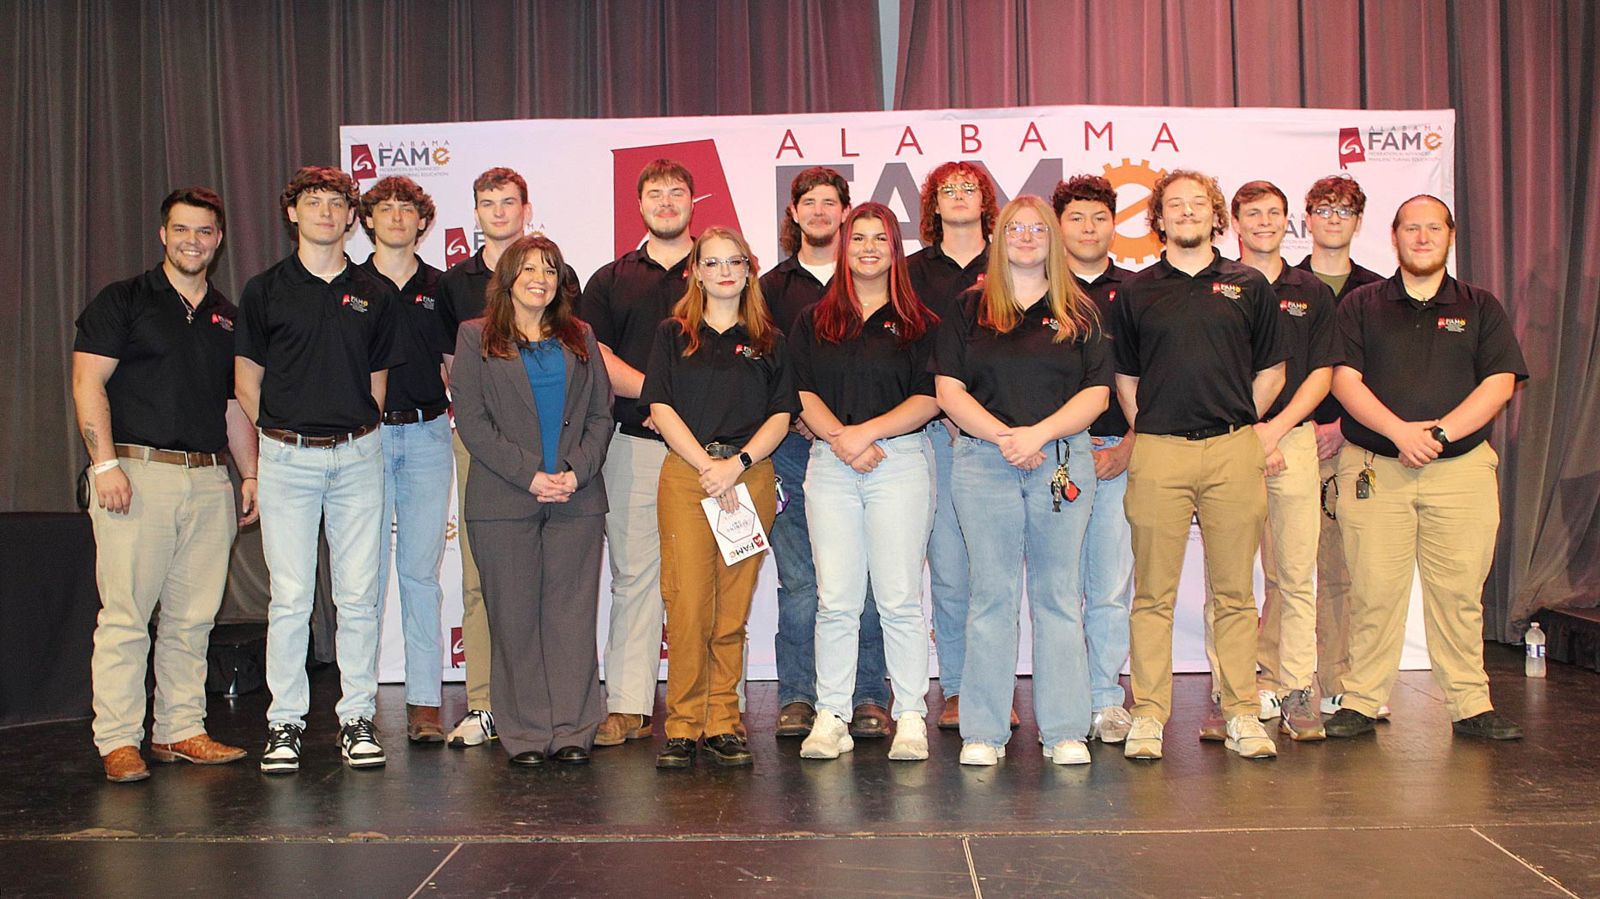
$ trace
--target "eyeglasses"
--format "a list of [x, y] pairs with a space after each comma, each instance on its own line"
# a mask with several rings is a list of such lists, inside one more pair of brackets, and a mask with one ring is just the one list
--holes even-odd
[[954, 184], [947, 184], [938, 188], [939, 193], [948, 198], [953, 198], [957, 196], [958, 192], [964, 196], [971, 196], [979, 189], [977, 184], [969, 182]]
[[1312, 211], [1313, 214], [1325, 220], [1331, 219], [1336, 215], [1341, 219], [1349, 219], [1356, 216], [1355, 210], [1346, 206], [1339, 206], [1322, 205], [1315, 207]]
[[748, 257], [742, 256], [732, 256], [724, 258], [703, 258], [699, 261], [699, 265], [702, 270], [708, 272], [714, 272], [725, 266], [732, 271], [743, 271], [749, 263]]
[[1005, 226], [1004, 230], [1008, 238], [1019, 238], [1025, 235], [1031, 235], [1035, 237], [1043, 237], [1048, 233], [1049, 229], [1047, 225], [1043, 223], [1028, 224], [1019, 222], [1011, 222]]

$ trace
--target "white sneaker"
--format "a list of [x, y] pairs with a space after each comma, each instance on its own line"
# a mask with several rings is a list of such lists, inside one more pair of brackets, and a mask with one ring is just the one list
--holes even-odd
[[982, 766], [994, 766], [999, 758], [1003, 758], [1005, 754], [1005, 748], [974, 742], [965, 742], [960, 752], [959, 761], [961, 765]]
[[1259, 690], [1258, 695], [1260, 710], [1258, 716], [1259, 720], [1264, 721], [1274, 720], [1281, 716], [1281, 701], [1276, 691], [1264, 690]]
[[854, 744], [847, 726], [839, 716], [831, 712], [818, 709], [811, 732], [802, 743], [800, 757], [810, 759], [837, 759], [841, 753], [852, 751]]
[[[1325, 696], [1320, 700], [1320, 712], [1325, 715], [1332, 715], [1338, 712], [1342, 706], [1343, 692], [1329, 696]], [[1380, 708], [1376, 717], [1380, 720], [1389, 720], [1391, 713], [1389, 705], [1383, 704]]]
[[1245, 714], [1236, 716], [1228, 721], [1225, 747], [1229, 750], [1238, 753], [1241, 757], [1253, 759], [1272, 758], [1277, 755], [1276, 745], [1268, 735], [1260, 720], [1253, 716]]
[[1124, 744], [1124, 757], [1131, 759], [1142, 759], [1153, 760], [1162, 758], [1162, 738], [1163, 726], [1161, 722], [1153, 718], [1144, 716], [1134, 716]]
[[1121, 706], [1108, 706], [1094, 712], [1091, 725], [1090, 738], [1109, 744], [1121, 743], [1127, 738], [1133, 720], [1129, 712]]
[[1091, 756], [1084, 741], [1076, 740], [1063, 740], [1051, 746], [1043, 747], [1043, 755], [1057, 765], [1079, 765], [1092, 763]]
[[468, 711], [447, 736], [448, 745], [452, 748], [464, 748], [476, 746], [498, 738], [496, 733], [492, 714], [488, 711], [475, 709]]
[[298, 771], [301, 751], [301, 739], [304, 731], [300, 726], [292, 724], [278, 724], [269, 726], [267, 741], [259, 766], [261, 771], [268, 774], [291, 773]]
[[901, 715], [896, 721], [896, 733], [887, 756], [892, 760], [926, 760], [929, 754], [926, 723], [922, 715], [914, 712], [908, 712]]
[[385, 765], [386, 757], [383, 749], [377, 739], [373, 720], [363, 717], [356, 717], [341, 724], [338, 741], [344, 761], [351, 768], [377, 767]]

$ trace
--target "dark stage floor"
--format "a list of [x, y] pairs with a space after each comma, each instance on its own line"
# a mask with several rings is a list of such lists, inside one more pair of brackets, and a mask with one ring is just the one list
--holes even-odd
[[[835, 762], [800, 761], [797, 740], [774, 740], [775, 686], [751, 685], [754, 769], [656, 772], [651, 742], [598, 751], [589, 768], [512, 770], [497, 747], [461, 751], [405, 745], [401, 688], [382, 689], [380, 722], [391, 759], [385, 770], [354, 772], [339, 765], [331, 711], [338, 682], [332, 670], [314, 676], [314, 719], [300, 775], [268, 780], [254, 768], [263, 733], [264, 692], [211, 707], [211, 733], [251, 748], [249, 762], [214, 768], [156, 766], [149, 781], [121, 786], [104, 783], [85, 721], [0, 730], [0, 896], [19, 896], [649, 896], [710, 895], [1077, 896], [1600, 896], [1600, 674], [1553, 663], [1548, 681], [1525, 680], [1516, 648], [1488, 648], [1497, 704], [1528, 731], [1520, 744], [1454, 740], [1432, 679], [1424, 672], [1404, 674], [1391, 702], [1395, 719], [1367, 738], [1304, 745], [1282, 740], [1277, 761], [1249, 762], [1194, 738], [1208, 688], [1204, 677], [1181, 676], [1163, 762], [1131, 764], [1113, 747], [1093, 745], [1093, 765], [1060, 769], [1042, 759], [1027, 709], [1029, 681], [1020, 682], [1022, 724], [999, 767], [979, 769], [958, 766], [959, 736], [935, 731], [926, 763], [889, 762], [886, 742], [859, 741], [855, 752]], [[450, 713], [463, 702], [458, 685], [445, 692]]]

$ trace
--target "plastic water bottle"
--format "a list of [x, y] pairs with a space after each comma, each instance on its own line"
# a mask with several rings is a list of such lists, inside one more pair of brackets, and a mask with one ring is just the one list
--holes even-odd
[[1544, 678], [1546, 674], [1546, 636], [1538, 622], [1533, 622], [1525, 635], [1526, 656], [1525, 661], [1525, 676], [1531, 678]]

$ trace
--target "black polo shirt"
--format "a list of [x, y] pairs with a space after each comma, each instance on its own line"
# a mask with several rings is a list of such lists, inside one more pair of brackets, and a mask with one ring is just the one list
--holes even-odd
[[[405, 363], [391, 370], [387, 383], [385, 412], [419, 410], [429, 416], [441, 412], [449, 405], [440, 369], [443, 356], [455, 352], [440, 311], [442, 293], [438, 283], [444, 274], [418, 258], [418, 270], [396, 293], [396, 339]], [[373, 256], [359, 266], [376, 281], [395, 291], [393, 283], [377, 269]]]
[[925, 247], [907, 258], [907, 270], [911, 283], [919, 298], [942, 319], [959, 317], [960, 307], [959, 299], [966, 290], [982, 282], [987, 267], [989, 248], [987, 242], [984, 249], [967, 266], [960, 266], [936, 244]]
[[[1387, 408], [1404, 421], [1425, 421], [1440, 418], [1456, 407], [1490, 375], [1512, 372], [1518, 382], [1529, 376], [1517, 339], [1501, 304], [1491, 293], [1446, 276], [1436, 295], [1424, 304], [1409, 297], [1398, 272], [1394, 277], [1356, 290], [1338, 309], [1338, 323], [1343, 349], [1342, 364], [1362, 372], [1364, 383]], [[1347, 441], [1380, 456], [1399, 456], [1393, 443], [1350, 415], [1343, 416], [1342, 431]], [[1490, 424], [1473, 433], [1451, 436], [1442, 457], [1460, 456], [1489, 438]]]
[[[487, 302], [487, 293], [494, 270], [485, 264], [481, 247], [476, 253], [452, 267], [441, 276], [438, 288], [440, 295], [438, 309], [446, 330], [449, 347], [445, 352], [452, 353], [460, 324], [482, 316]], [[580, 284], [572, 266], [566, 265], [563, 274], [563, 284], [569, 283], [575, 293]]]
[[[1341, 289], [1335, 295], [1335, 309], [1354, 290], [1363, 285], [1384, 280], [1383, 276], [1358, 264], [1351, 260], [1351, 270]], [[1338, 420], [1343, 414], [1343, 407], [1331, 393], [1318, 405], [1313, 417], [1318, 424], [1327, 424]], [[1307, 255], [1295, 268], [1316, 276], [1311, 263], [1311, 256]], [[1335, 345], [1339, 342], [1337, 336], [1337, 326], [1335, 326]]]
[[1048, 303], [1041, 299], [1024, 313], [1022, 321], [1006, 335], [977, 323], [981, 289], [975, 288], [961, 295], [959, 313], [943, 320], [936, 336], [932, 372], [962, 381], [970, 395], [991, 414], [1008, 426], [1031, 426], [1053, 414], [1083, 389], [1096, 386], [1112, 387], [1114, 371], [1108, 342], [1098, 330], [1088, 336], [1056, 343], [1057, 328]]
[[1269, 408], [1265, 418], [1272, 418], [1282, 412], [1313, 369], [1336, 365], [1339, 360], [1336, 343], [1335, 297], [1330, 287], [1315, 275], [1285, 265], [1272, 285], [1278, 300], [1280, 337], [1287, 343], [1286, 380], [1284, 387]]
[[844, 425], [860, 424], [891, 411], [913, 395], [935, 396], [934, 381], [929, 367], [936, 331], [931, 327], [917, 340], [904, 345], [899, 338], [903, 326], [888, 302], [865, 321], [859, 334], [836, 343], [823, 340], [815, 334], [815, 304], [802, 312], [788, 343], [796, 390], [815, 394]]
[[1288, 351], [1278, 329], [1278, 300], [1261, 272], [1223, 257], [1213, 248], [1213, 261], [1193, 277], [1168, 264], [1165, 252], [1155, 264], [1125, 279], [1113, 307], [1117, 372], [1140, 378], [1137, 392], [1138, 414], [1135, 426], [1138, 433], [1175, 434], [1233, 424], [1254, 424], [1257, 420], [1251, 386], [1255, 374], [1287, 359]]
[[692, 356], [683, 356], [688, 340], [678, 320], [669, 318], [658, 325], [645, 371], [646, 377], [640, 399], [626, 401], [646, 410], [651, 403], [667, 404], [681, 417], [700, 444], [719, 442], [743, 447], [772, 415], [782, 412], [798, 414], [800, 407], [782, 335], [777, 335], [771, 353], [754, 356], [746, 329], [739, 323], [720, 334], [707, 325], [700, 326], [700, 346]]
[[[1107, 341], [1114, 341], [1114, 316], [1111, 308], [1117, 297], [1120, 285], [1131, 273], [1113, 264], [1109, 264], [1106, 270], [1089, 283], [1078, 277], [1078, 285], [1094, 303]], [[1126, 418], [1116, 397], [1113, 384], [1113, 393], [1106, 411], [1090, 427], [1090, 435], [1124, 437], [1129, 431]]]
[[346, 433], [378, 422], [379, 411], [371, 393], [370, 374], [405, 362], [397, 335], [395, 292], [346, 259], [345, 269], [329, 283], [311, 274], [294, 253], [248, 281], [241, 296], [235, 352], [265, 368], [257, 424], [263, 428], [281, 428], [312, 437]]
[[211, 285], [190, 319], [185, 302], [159, 265], [139, 276], [112, 284], [102, 289], [77, 318], [74, 351], [118, 359], [118, 365], [107, 383], [113, 442], [187, 451], [217, 453], [227, 448], [226, 405], [232, 394], [236, 307]]
[[820, 300], [828, 285], [818, 280], [814, 274], [800, 264], [797, 257], [790, 256], [763, 275], [759, 282], [764, 299], [776, 324], [787, 335], [793, 335], [796, 321], [805, 309]]
[[[672, 314], [672, 309], [687, 289], [687, 256], [669, 269], [661, 266], [641, 247], [598, 269], [585, 286], [579, 305], [579, 314], [594, 330], [597, 341], [606, 346], [623, 361], [637, 370], [646, 371], [657, 336], [657, 327]], [[613, 415], [619, 424], [638, 432], [648, 414], [640, 409], [645, 404], [630, 398], [617, 397]]]

